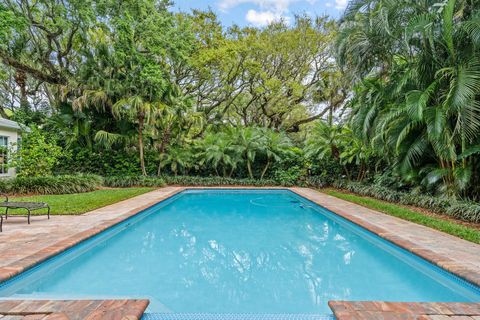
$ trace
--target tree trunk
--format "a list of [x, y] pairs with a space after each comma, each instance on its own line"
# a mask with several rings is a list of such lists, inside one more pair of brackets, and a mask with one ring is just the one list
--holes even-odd
[[270, 159], [268, 159], [267, 163], [262, 172], [261, 175], [260, 179], [262, 180], [264, 177], [264, 176], [269, 168], [269, 167], [271, 163]]
[[27, 95], [26, 84], [27, 79], [25, 73], [18, 70], [15, 76], [15, 80], [19, 88], [20, 92], [20, 106], [23, 110], [28, 108], [28, 99]]
[[247, 158], [247, 167], [248, 173], [250, 178], [253, 179], [253, 174], [250, 161]]
[[160, 159], [157, 170], [157, 176], [161, 176], [161, 171], [162, 167], [161, 162], [161, 158], [163, 153], [160, 153]]
[[158, 166], [157, 172], [157, 176], [160, 176], [161, 174], [161, 168], [162, 170], [161, 162], [162, 156], [165, 152], [166, 146], [169, 142], [170, 138], [170, 128], [166, 129], [163, 134], [162, 140], [159, 151], [160, 159]]
[[351, 179], [350, 173], [346, 165], [343, 165], [344, 170], [348, 180], [352, 180]]
[[144, 154], [143, 137], [144, 120], [144, 116], [140, 114], [139, 118], [138, 135], [139, 154], [140, 158], [140, 164], [143, 176], [147, 176], [147, 174], [145, 166]]

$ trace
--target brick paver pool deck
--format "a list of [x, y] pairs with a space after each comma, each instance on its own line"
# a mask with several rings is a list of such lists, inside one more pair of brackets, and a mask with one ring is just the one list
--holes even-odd
[[124, 320], [132, 320], [141, 319], [149, 303], [149, 300], [92, 300], [70, 301], [30, 300], [31, 301], [13, 300], [7, 300], [5, 301], [0, 301], [0, 320], [71, 320], [75, 319], [95, 320], [99, 319]]
[[364, 302], [332, 301], [329, 304], [337, 320], [362, 320], [373, 319], [404, 320], [410, 319], [421, 320], [480, 320], [480, 309], [477, 303], [398, 303], [371, 301]]
[[[27, 225], [24, 219], [10, 218], [4, 222], [4, 232], [0, 234], [0, 283], [98, 233], [185, 189], [184, 187], [166, 187], [77, 216], [54, 216], [49, 220], [41, 216], [32, 218], [32, 225]], [[288, 188], [292, 191], [322, 206], [396, 244], [475, 284], [480, 285], [480, 245], [469, 242], [432, 229], [409, 222], [306, 188]], [[454, 314], [452, 310], [467, 310], [459, 308], [459, 304], [435, 304], [438, 310], [434, 318], [424, 318], [425, 314], [407, 314], [401, 311], [407, 307], [404, 303], [387, 304], [397, 311], [373, 310], [372, 306], [386, 306], [381, 302], [360, 304], [345, 302], [329, 302], [336, 314], [342, 310], [340, 319], [435, 319], [440, 320], [440, 316], [452, 317], [456, 315], [468, 317], [458, 319], [471, 319], [480, 320], [480, 303], [468, 304], [469, 315], [462, 313]], [[46, 319], [75, 319], [71, 316], [59, 317], [70, 312], [68, 306], [88, 303], [84, 301], [64, 301], [63, 305], [54, 301], [46, 302], [41, 309], [38, 303], [25, 301], [23, 305], [22, 318], [32, 315], [41, 315]], [[133, 316], [126, 317], [117, 312], [122, 309], [129, 310], [126, 305], [134, 304], [138, 307], [138, 300], [109, 300], [105, 301], [97, 301], [99, 309], [106, 312], [111, 309], [114, 319], [138, 319]], [[11, 301], [0, 301], [0, 320], [7, 312], [6, 307]], [[45, 305], [55, 305], [57, 309], [47, 313], [41, 313]], [[427, 304], [408, 304], [412, 309], [415, 305], [415, 310], [425, 310]], [[104, 314], [92, 314], [91, 319], [103, 319]], [[14, 320], [18, 315], [7, 316]], [[349, 316], [348, 310], [353, 311]], [[39, 317], [31, 319], [43, 319]]]

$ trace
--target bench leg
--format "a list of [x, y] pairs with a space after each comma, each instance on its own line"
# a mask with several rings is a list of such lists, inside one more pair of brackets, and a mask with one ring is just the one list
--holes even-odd
[[8, 218], [8, 209], [10, 208], [6, 207], [5, 213], [5, 217], [6, 221]]
[[0, 232], [4, 231], [3, 230], [3, 216], [0, 215]]
[[28, 212], [28, 224], [30, 224], [30, 218], [31, 212], [28, 208], [27, 210]]
[[50, 218], [50, 208], [48, 205], [48, 211], [47, 214], [49, 220]]

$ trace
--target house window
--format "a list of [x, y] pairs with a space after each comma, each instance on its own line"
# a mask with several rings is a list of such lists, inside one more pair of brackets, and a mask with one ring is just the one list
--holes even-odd
[[8, 159], [8, 137], [6, 136], [0, 136], [0, 174], [7, 174], [8, 172], [8, 165], [7, 167]]

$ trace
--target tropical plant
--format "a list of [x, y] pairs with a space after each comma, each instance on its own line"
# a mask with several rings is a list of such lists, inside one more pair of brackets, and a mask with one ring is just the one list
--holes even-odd
[[37, 128], [32, 128], [23, 133], [21, 142], [17, 147], [17, 151], [13, 152], [11, 166], [16, 168], [18, 176], [25, 176], [30, 177], [51, 175], [54, 168], [57, 163], [62, 152], [61, 148], [51, 136], [43, 134], [41, 130]]
[[73, 175], [51, 176], [21, 176], [11, 179], [5, 179], [0, 182], [0, 191], [5, 193], [18, 194], [63, 194], [80, 193], [93, 191], [102, 186], [104, 180], [100, 176], [88, 174], [90, 175]]
[[155, 111], [164, 105], [160, 101], [154, 102], [146, 101], [140, 96], [137, 95], [121, 99], [112, 106], [112, 112], [114, 116], [120, 119], [125, 117], [131, 121], [134, 121], [137, 125], [138, 148], [139, 152], [141, 170], [143, 175], [148, 175], [145, 168], [144, 149], [144, 142], [143, 133], [146, 124], [149, 124], [153, 116], [157, 112]]
[[260, 179], [263, 179], [268, 170], [272, 164], [272, 163], [282, 161], [280, 160], [293, 153], [292, 148], [292, 142], [285, 133], [281, 133], [271, 130], [263, 129], [260, 134], [262, 134], [263, 138], [261, 141], [262, 145], [263, 152], [266, 157], [266, 162], [264, 167], [261, 172]]
[[193, 157], [190, 150], [186, 148], [180, 146], [176, 146], [169, 149], [169, 152], [161, 155], [160, 164], [161, 168], [168, 166], [175, 176], [176, 176], [180, 170], [185, 176], [189, 168], [190, 169], [193, 165]]
[[480, 131], [480, 102], [478, 96], [480, 89], [480, 65], [479, 54], [480, 14], [477, 1], [456, 0], [434, 1], [399, 1], [357, 0], [351, 2], [344, 17], [337, 46], [340, 63], [358, 83], [351, 104], [351, 126], [358, 135], [385, 155], [404, 179], [414, 185], [422, 184], [431, 190], [452, 195], [464, 195], [478, 169], [471, 166], [478, 151]]
[[198, 152], [197, 155], [200, 165], [209, 165], [214, 169], [217, 176], [219, 176], [219, 167], [220, 167], [223, 177], [231, 177], [240, 159], [234, 144], [235, 142], [229, 132], [220, 132], [216, 133], [212, 132], [208, 132], [203, 139], [198, 141], [196, 148]]
[[264, 144], [264, 137], [261, 132], [261, 131], [255, 128], [247, 127], [245, 128], [232, 129], [232, 138], [236, 140], [235, 146], [235, 150], [240, 154], [246, 165], [247, 170], [249, 178], [252, 179], [254, 178], [252, 167], [258, 152], [262, 151], [262, 147]]

